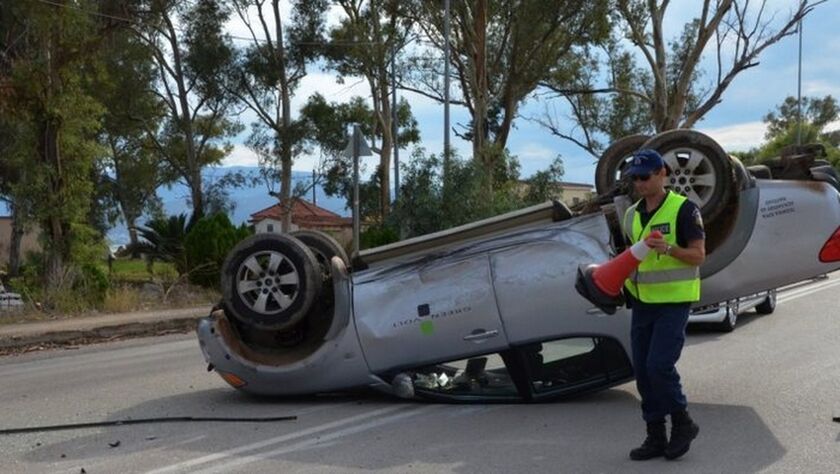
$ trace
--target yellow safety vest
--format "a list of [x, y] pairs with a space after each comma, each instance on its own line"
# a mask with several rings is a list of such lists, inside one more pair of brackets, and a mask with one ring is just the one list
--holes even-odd
[[[647, 303], [673, 303], [694, 302], [700, 300], [700, 280], [699, 267], [687, 264], [671, 256], [651, 251], [641, 263], [638, 268], [625, 282], [625, 287], [638, 300]], [[673, 246], [677, 246], [677, 218], [680, 207], [687, 198], [669, 191], [663, 202], [646, 226], [641, 226], [641, 218], [637, 210], [641, 200], [629, 208], [624, 217], [624, 228], [632, 243], [645, 239], [655, 230], [660, 230], [666, 242]]]

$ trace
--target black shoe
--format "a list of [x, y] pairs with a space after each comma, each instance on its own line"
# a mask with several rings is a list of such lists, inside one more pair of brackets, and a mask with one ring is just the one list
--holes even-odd
[[677, 459], [687, 453], [690, 447], [691, 442], [696, 438], [699, 432], [699, 426], [691, 419], [686, 411], [682, 411], [671, 414], [672, 428], [670, 440], [665, 450], [664, 455], [666, 459], [671, 460]]
[[647, 436], [640, 447], [631, 450], [630, 457], [633, 460], [646, 460], [665, 455], [667, 443], [665, 423], [664, 420], [660, 422], [647, 423]]

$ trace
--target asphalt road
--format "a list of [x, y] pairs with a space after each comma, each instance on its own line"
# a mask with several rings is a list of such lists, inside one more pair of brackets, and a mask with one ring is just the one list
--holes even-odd
[[644, 437], [637, 393], [632, 383], [568, 402], [528, 405], [455, 406], [407, 403], [364, 392], [295, 399], [256, 399], [231, 390], [216, 374], [208, 374], [193, 336], [173, 336], [0, 358], [0, 428], [167, 416], [271, 417], [296, 414], [298, 420], [272, 423], [183, 423], [123, 426], [0, 436], [0, 472], [98, 473], [165, 472], [281, 472], [285, 473], [382, 472], [463, 473], [564, 472], [837, 472], [840, 468], [840, 424], [831, 420], [840, 414], [840, 274], [829, 279], [780, 293], [777, 313], [768, 316], [742, 315], [735, 333], [720, 334], [701, 328], [692, 330], [679, 367], [700, 433], [690, 452], [679, 461], [630, 462], [626, 453]]

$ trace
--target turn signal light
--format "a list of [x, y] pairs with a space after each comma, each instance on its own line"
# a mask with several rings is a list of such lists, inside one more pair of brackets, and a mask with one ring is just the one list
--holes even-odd
[[838, 228], [831, 237], [824, 245], [819, 255], [819, 260], [824, 263], [840, 261], [840, 228]]
[[236, 375], [228, 372], [217, 371], [218, 374], [230, 385], [235, 388], [240, 388], [246, 385], [245, 381]]

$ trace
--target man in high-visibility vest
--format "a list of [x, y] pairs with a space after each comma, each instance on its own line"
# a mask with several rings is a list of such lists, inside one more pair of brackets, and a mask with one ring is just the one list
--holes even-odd
[[[687, 412], [687, 403], [675, 365], [682, 351], [691, 303], [700, 299], [699, 267], [705, 259], [705, 235], [699, 208], [685, 197], [665, 189], [668, 171], [661, 155], [654, 150], [644, 149], [634, 153], [627, 172], [632, 177], [636, 194], [641, 199], [626, 212], [623, 221], [624, 231], [630, 245], [644, 239], [653, 250], [624, 284], [632, 312], [631, 338], [634, 370], [644, 419], [647, 424], [647, 436], [642, 445], [629, 453], [632, 460], [643, 460], [664, 456], [668, 459], [675, 459], [686, 453], [700, 430]], [[671, 418], [670, 441], [666, 435], [666, 416]], [[659, 230], [661, 238], [650, 237], [651, 232]]]

